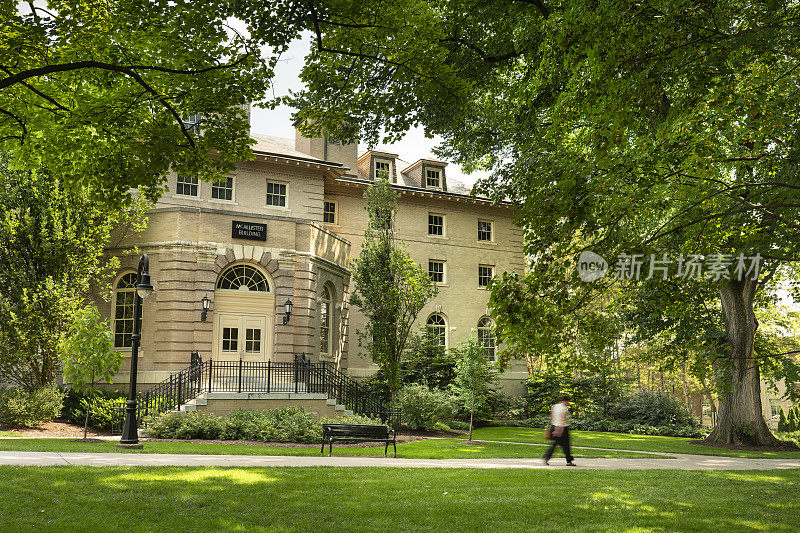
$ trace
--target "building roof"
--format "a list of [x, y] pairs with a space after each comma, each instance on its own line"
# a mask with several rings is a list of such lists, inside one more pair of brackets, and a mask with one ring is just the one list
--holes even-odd
[[[296, 150], [294, 146], [294, 140], [260, 134], [251, 134], [251, 138], [256, 141], [252, 148], [255, 153], [278, 157], [295, 161], [303, 161], [331, 167], [347, 168], [340, 163], [324, 160]], [[359, 160], [369, 153], [395, 158], [396, 169], [404, 169], [397, 172], [398, 185], [413, 189], [417, 188], [403, 171], [409, 170], [424, 161], [434, 161], [426, 159], [422, 159], [413, 164], [399, 158], [396, 154], [374, 151], [366, 151], [359, 156]], [[447, 182], [447, 192], [467, 196], [471, 195], [471, 188], [459, 181], [448, 177]], [[437, 164], [446, 165], [445, 162], [435, 161]], [[482, 196], [478, 196], [482, 201], [487, 199]], [[351, 172], [357, 172], [357, 169], [350, 169]], [[364, 176], [356, 176], [360, 179]]]
[[344, 167], [341, 163], [327, 161], [295, 150], [294, 145], [294, 141], [288, 139], [257, 134], [251, 134], [251, 138], [257, 142], [251, 147], [255, 153], [276, 156], [292, 160], [296, 160], [316, 163], [320, 165], [339, 167]]

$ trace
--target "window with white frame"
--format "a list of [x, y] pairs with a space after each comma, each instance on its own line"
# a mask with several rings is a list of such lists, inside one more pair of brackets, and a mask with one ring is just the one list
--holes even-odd
[[266, 184], [266, 205], [271, 206], [286, 207], [287, 188], [286, 184], [267, 181]]
[[375, 168], [375, 179], [389, 180], [391, 175], [391, 162], [384, 160], [375, 160], [374, 164]]
[[489, 283], [494, 275], [494, 267], [490, 265], [478, 265], [478, 287], [488, 287]]
[[128, 348], [132, 346], [132, 338], [134, 319], [134, 300], [136, 295], [135, 288], [137, 276], [134, 272], [122, 276], [118, 281], [115, 288], [114, 315], [114, 347], [119, 348]]
[[481, 347], [488, 361], [495, 361], [495, 342], [494, 325], [492, 319], [488, 317], [483, 317], [478, 321], [477, 330], [478, 345]]
[[261, 328], [247, 328], [246, 331], [245, 348], [245, 352], [250, 353], [259, 353], [261, 350]]
[[492, 241], [492, 227], [493, 225], [491, 221], [478, 220], [478, 241]]
[[426, 169], [426, 187], [429, 188], [442, 189], [441, 178], [441, 171], [437, 169]]
[[244, 291], [270, 292], [269, 284], [265, 276], [257, 269], [249, 265], [240, 264], [230, 267], [221, 274], [217, 282], [217, 289]]
[[212, 198], [214, 199], [230, 201], [233, 199], [233, 177], [229, 177], [219, 180], [212, 181]]
[[781, 410], [781, 403], [779, 399], [769, 399], [771, 415], [772, 419], [779, 419], [782, 408]]
[[428, 263], [428, 272], [432, 280], [436, 283], [444, 283], [445, 279], [445, 261], [439, 260], [430, 259]]
[[337, 202], [333, 201], [324, 201], [323, 220], [325, 223], [336, 224], [337, 210]]
[[178, 175], [177, 178], [176, 194], [188, 196], [198, 196], [198, 191], [199, 181], [197, 177], [193, 177]]
[[328, 285], [324, 285], [323, 288], [320, 300], [320, 354], [329, 354], [330, 352], [331, 337], [330, 333], [331, 313], [331, 291]]
[[444, 215], [436, 214], [429, 214], [428, 221], [428, 235], [439, 236], [444, 236]]
[[443, 316], [437, 314], [433, 314], [428, 317], [426, 324], [427, 330], [436, 345], [442, 346], [446, 346], [446, 322]]

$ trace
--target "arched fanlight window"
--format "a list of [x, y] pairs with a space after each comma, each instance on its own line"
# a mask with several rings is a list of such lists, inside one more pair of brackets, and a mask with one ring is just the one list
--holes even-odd
[[320, 354], [330, 354], [331, 337], [330, 333], [332, 292], [329, 286], [325, 285], [322, 290], [320, 301], [320, 318], [321, 322], [320, 329]]
[[134, 272], [122, 276], [118, 281], [115, 287], [114, 310], [114, 347], [121, 348], [127, 348], [132, 346], [132, 338], [134, 318], [134, 309], [135, 287], [137, 276]]
[[493, 321], [488, 317], [482, 317], [479, 321], [477, 326], [478, 344], [482, 348], [487, 359], [491, 361], [495, 361], [495, 338]]
[[444, 317], [438, 314], [433, 314], [428, 317], [426, 325], [429, 333], [435, 341], [437, 345], [446, 346], [446, 323]]
[[266, 292], [270, 291], [269, 285], [265, 276], [257, 269], [248, 265], [236, 265], [223, 272], [218, 281], [217, 286], [218, 289], [247, 291]]

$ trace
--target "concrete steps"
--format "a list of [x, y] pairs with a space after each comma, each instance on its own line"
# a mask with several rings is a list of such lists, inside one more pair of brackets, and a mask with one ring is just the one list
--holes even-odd
[[[293, 393], [267, 393], [245, 392], [240, 393], [230, 392], [211, 392], [201, 394], [183, 404], [179, 409], [171, 412], [190, 412], [200, 410], [207, 410], [210, 402], [214, 404], [224, 403], [228, 406], [235, 406], [237, 402], [242, 402], [244, 409], [261, 402], [265, 404], [279, 404], [283, 406], [290, 406], [294, 403], [301, 404], [305, 407], [314, 402], [319, 402], [340, 415], [351, 416], [353, 412], [329, 397], [323, 393], [307, 393], [303, 392]], [[228, 411], [237, 409], [225, 409]]]

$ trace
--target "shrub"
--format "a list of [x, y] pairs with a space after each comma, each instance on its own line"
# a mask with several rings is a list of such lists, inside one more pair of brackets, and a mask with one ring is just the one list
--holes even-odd
[[780, 432], [785, 432], [789, 431], [788, 428], [787, 422], [783, 409], [781, 409], [779, 416], [779, 420], [777, 426], [777, 431]]
[[585, 417], [606, 418], [612, 405], [620, 399], [622, 387], [626, 384], [626, 380], [617, 378], [613, 379], [600, 375], [586, 377], [575, 376], [569, 372], [544, 372], [526, 380], [526, 387], [524, 416], [532, 416], [549, 414], [552, 405], [558, 402], [561, 395], [566, 393], [571, 395], [570, 409], [574, 413]]
[[266, 442], [319, 443], [322, 439], [322, 423], [361, 424], [377, 425], [382, 423], [356, 414], [333, 419], [317, 419], [300, 407], [286, 407], [281, 409], [258, 411], [239, 410], [222, 417], [197, 411], [186, 413], [170, 413], [150, 418], [145, 423], [151, 437], [166, 439], [197, 439], [248, 440]]
[[[588, 431], [597, 431], [621, 433], [666, 436], [689, 438], [705, 438], [708, 434], [707, 430], [691, 426], [678, 426], [674, 425], [654, 426], [623, 421], [604, 419], [581, 419], [573, 418], [570, 425], [571, 430]], [[496, 421], [491, 425], [506, 427], [518, 427], [545, 428], [549, 423], [549, 416], [538, 416], [523, 420], [506, 420]]]
[[17, 388], [0, 391], [0, 421], [6, 424], [14, 426], [34, 427], [58, 417], [61, 411], [64, 395], [55, 385], [40, 388], [32, 392]]
[[453, 403], [450, 397], [446, 392], [417, 384], [410, 384], [401, 389], [399, 397], [403, 415], [403, 421], [412, 429], [433, 429], [437, 422], [443, 422], [452, 416], [453, 410]]
[[609, 418], [621, 421], [626, 421], [649, 426], [676, 426], [697, 427], [697, 422], [685, 405], [673, 397], [654, 393], [649, 391], [639, 390], [622, 398], [612, 406], [609, 412]]
[[[100, 390], [94, 392], [88, 426], [103, 429], [112, 429], [119, 415], [118, 407], [125, 405], [126, 393], [119, 391], [104, 391]], [[74, 424], [82, 425], [85, 421], [87, 394], [81, 393], [73, 389], [67, 389], [61, 413], [61, 417]]]
[[409, 338], [406, 357], [402, 364], [403, 383], [407, 384], [416, 383], [439, 389], [446, 390], [454, 381], [456, 377], [456, 359], [451, 351], [447, 351], [438, 341], [427, 328], [422, 328], [419, 334], [413, 335]]

